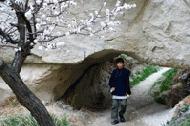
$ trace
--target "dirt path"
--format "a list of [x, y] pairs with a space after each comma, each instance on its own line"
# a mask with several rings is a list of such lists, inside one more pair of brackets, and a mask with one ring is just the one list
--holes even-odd
[[[126, 114], [127, 120], [127, 122], [118, 124], [117, 126], [160, 126], [170, 119], [171, 115], [170, 108], [169, 110], [166, 106], [155, 103], [153, 99], [149, 94], [149, 90], [156, 80], [157, 81], [162, 75], [162, 74], [169, 70], [169, 68], [162, 68], [161, 70], [156, 73], [153, 74], [132, 89], [132, 94], [130, 98], [128, 100], [128, 109]], [[107, 111], [96, 113], [96, 117], [95, 117], [93, 122], [87, 126], [111, 126], [110, 121], [110, 110], [105, 110]]]

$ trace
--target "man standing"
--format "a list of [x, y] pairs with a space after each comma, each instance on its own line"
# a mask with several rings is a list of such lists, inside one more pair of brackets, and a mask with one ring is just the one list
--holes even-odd
[[[127, 96], [131, 94], [129, 83], [129, 77], [131, 72], [127, 69], [124, 66], [124, 60], [121, 58], [117, 58], [115, 62], [116, 62], [116, 69], [113, 70], [111, 76], [111, 77], [109, 81], [110, 91], [112, 95], [112, 103], [111, 120], [111, 124], [114, 125], [119, 123], [119, 118], [120, 120], [120, 122], [126, 122], [124, 115], [126, 111], [127, 103]], [[120, 111], [119, 109], [120, 107]]]

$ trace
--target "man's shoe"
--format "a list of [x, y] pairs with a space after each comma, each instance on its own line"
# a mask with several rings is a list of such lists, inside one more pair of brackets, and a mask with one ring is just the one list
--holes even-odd
[[120, 116], [120, 122], [126, 122], [126, 119], [122, 116]]
[[113, 125], [115, 125], [119, 123], [119, 121], [118, 120], [114, 120], [114, 121], [110, 123]]

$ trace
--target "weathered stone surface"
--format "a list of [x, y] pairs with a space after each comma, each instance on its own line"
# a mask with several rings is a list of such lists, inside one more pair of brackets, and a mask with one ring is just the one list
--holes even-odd
[[172, 111], [173, 116], [171, 120], [167, 122], [169, 123], [166, 124], [166, 126], [178, 126], [179, 124], [182, 125], [190, 125], [189, 118], [190, 120], [190, 96], [185, 97], [183, 100], [182, 100], [176, 105], [175, 106], [173, 109], [173, 113]]
[[[109, 91], [108, 82], [110, 75], [112, 68], [113, 70], [114, 64], [111, 62], [104, 62], [104, 60], [97, 61], [93, 59], [89, 59], [83, 63], [79, 64], [72, 65], [70, 64], [66, 65], [58, 64], [25, 64], [22, 68], [21, 75], [22, 79], [27, 86], [44, 102], [42, 103], [47, 103], [64, 98], [69, 103], [76, 107], [80, 107], [84, 106], [93, 108], [103, 107], [107, 107], [110, 102], [110, 95]], [[0, 102], [13, 95], [13, 94], [7, 85], [0, 79], [0, 92], [1, 96]], [[143, 67], [142, 63], [141, 65], [135, 60], [127, 56], [127, 66], [133, 71], [137, 71]]]
[[[190, 65], [190, 42], [189, 44], [190, 38], [189, 31], [190, 21], [190, 15], [189, 6], [190, 2], [186, 1], [178, 0], [131, 0], [128, 2], [134, 2], [137, 4], [137, 8], [130, 10], [122, 19], [122, 25], [119, 26], [117, 32], [105, 35], [105, 40], [98, 39], [93, 37], [75, 36], [69, 36], [71, 37], [57, 39], [56, 41], [62, 41], [66, 44], [59, 50], [40, 51], [36, 48], [32, 50], [33, 55], [32, 58], [28, 58], [27, 62], [40, 63], [44, 62], [47, 63], [74, 63], [83, 61], [86, 57], [96, 52], [102, 51], [103, 52], [110, 49], [113, 49], [113, 53], [116, 51], [126, 51], [130, 55], [141, 61], [146, 62], [164, 65], [177, 66], [186, 65]], [[90, 2], [85, 0], [79, 2], [79, 6], [73, 10], [74, 13], [79, 14], [79, 17], [84, 17], [84, 14], [77, 12], [82, 12], [85, 10], [91, 11], [98, 8], [100, 5], [100, 1], [96, 0], [96, 2]], [[1, 57], [3, 57], [9, 62], [12, 56], [11, 49], [0, 50]], [[113, 6], [114, 0], [108, 2], [108, 6]]]

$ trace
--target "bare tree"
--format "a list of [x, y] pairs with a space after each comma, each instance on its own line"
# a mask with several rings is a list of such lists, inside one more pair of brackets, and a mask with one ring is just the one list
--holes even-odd
[[[36, 119], [40, 126], [54, 126], [54, 123], [46, 109], [42, 103], [39, 98], [38, 99], [23, 82], [20, 76], [21, 68], [27, 56], [31, 55], [31, 51], [38, 42], [39, 49], [44, 49], [49, 48], [51, 49], [56, 48], [62, 44], [58, 43], [53, 43], [52, 41], [58, 38], [67, 36], [75, 34], [92, 36], [95, 35], [99, 36], [99, 33], [104, 32], [110, 32], [114, 31], [114, 27], [121, 22], [117, 20], [117, 16], [123, 14], [124, 10], [132, 8], [136, 6], [135, 4], [128, 4], [124, 2], [117, 1], [115, 6], [110, 10], [106, 8], [106, 0], [102, 1], [102, 5], [99, 10], [95, 10], [95, 11], [88, 14], [85, 19], [79, 19], [69, 13], [69, 9], [78, 4], [73, 0], [0, 0], [0, 16], [1, 14], [0, 23], [0, 48], [12, 48], [15, 50], [15, 54], [14, 58], [11, 63], [5, 63], [1, 57], [0, 60], [0, 75], [5, 82], [12, 90], [16, 96], [19, 102], [31, 112], [32, 116]], [[60, 32], [57, 28], [65, 29]]]

